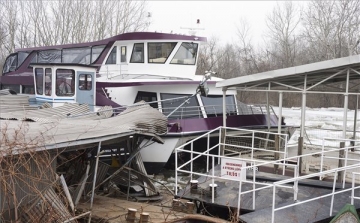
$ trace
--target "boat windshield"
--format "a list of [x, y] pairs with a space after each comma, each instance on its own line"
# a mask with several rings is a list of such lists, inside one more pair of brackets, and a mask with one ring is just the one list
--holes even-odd
[[148, 43], [148, 63], [165, 63], [167, 59], [173, 50], [177, 43], [175, 42], [172, 42], [168, 43]]
[[177, 64], [194, 65], [196, 61], [196, 59], [198, 48], [198, 44], [196, 43], [189, 43], [183, 42], [180, 47], [176, 53], [174, 57], [171, 61], [171, 64]]
[[3, 73], [7, 73], [13, 71], [15, 71], [24, 61], [29, 55], [31, 53], [27, 52], [19, 52], [17, 53], [11, 54], [6, 60], [4, 64], [3, 71]]
[[36, 55], [32, 58], [31, 63], [59, 63], [82, 64], [90, 64], [96, 61], [101, 53], [105, 47], [105, 45], [98, 45], [100, 46], [86, 47], [67, 48], [60, 50], [44, 50], [38, 51]]

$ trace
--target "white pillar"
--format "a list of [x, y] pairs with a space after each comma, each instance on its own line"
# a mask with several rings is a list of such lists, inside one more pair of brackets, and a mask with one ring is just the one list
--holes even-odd
[[283, 96], [283, 92], [280, 91], [279, 94], [279, 105], [278, 120], [278, 133], [281, 133], [282, 119], [282, 106]]
[[226, 127], [226, 94], [227, 88], [224, 88], [222, 89], [223, 93], [223, 127]]

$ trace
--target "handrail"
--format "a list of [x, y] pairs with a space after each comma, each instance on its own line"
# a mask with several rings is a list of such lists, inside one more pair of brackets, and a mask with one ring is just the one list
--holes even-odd
[[[176, 167], [175, 172], [175, 192], [178, 193], [177, 188], [177, 182], [178, 172], [190, 174], [191, 180], [193, 179], [193, 176], [202, 176], [208, 178], [213, 184], [215, 179], [225, 179], [231, 181], [239, 182], [238, 212], [240, 209], [240, 198], [242, 194], [253, 193], [253, 209], [255, 209], [255, 191], [272, 188], [273, 190], [273, 202], [271, 206], [271, 222], [275, 222], [275, 212], [287, 208], [313, 201], [322, 198], [331, 196], [330, 217], [333, 213], [334, 195], [351, 191], [351, 202], [353, 205], [355, 199], [360, 199], [354, 196], [354, 190], [360, 188], [360, 186], [355, 186], [355, 175], [360, 175], [360, 173], [352, 172], [352, 188], [345, 188], [344, 182], [342, 185], [342, 189], [336, 190], [335, 189], [338, 172], [345, 171], [343, 182], [345, 181], [345, 175], [346, 171], [350, 171], [360, 167], [360, 163], [350, 164], [346, 161], [355, 160], [348, 157], [348, 150], [354, 148], [360, 149], [360, 146], [352, 146], [341, 148], [336, 148], [322, 149], [322, 151], [289, 157], [286, 150], [287, 134], [265, 132], [269, 134], [279, 135], [285, 139], [285, 150], [277, 151], [254, 147], [254, 139], [251, 146], [241, 146], [234, 144], [221, 142], [220, 134], [225, 133], [225, 138], [230, 135], [234, 135], [237, 131], [246, 132], [252, 132], [252, 137], [256, 137], [254, 133], [264, 133], [265, 131], [258, 131], [246, 129], [242, 129], [218, 127], [210, 132], [202, 135], [182, 145], [175, 149], [176, 156], [175, 163]], [[310, 197], [307, 200], [297, 201], [298, 186], [299, 182], [303, 180], [312, 179], [326, 175], [330, 175], [334, 174], [333, 187], [332, 191], [328, 193], [314, 198]], [[246, 180], [225, 178], [218, 173], [214, 175], [214, 170], [215, 166], [214, 162], [215, 158], [220, 159], [224, 158], [229, 159], [244, 161], [251, 165], [245, 167], [253, 170], [253, 180], [247, 179]], [[255, 185], [262, 182], [256, 182], [256, 167], [275, 165], [294, 168], [294, 177], [287, 179], [280, 179], [272, 183], [268, 183], [264, 187], [256, 188]], [[226, 146], [239, 147], [246, 150], [256, 151], [268, 151], [272, 153], [276, 152], [282, 155], [276, 160], [267, 161], [255, 159], [251, 155], [251, 158], [242, 158], [217, 154], [209, 154], [212, 150]], [[298, 171], [300, 158], [311, 157], [318, 155], [321, 157], [321, 167], [325, 159], [340, 159], [345, 160], [343, 167], [337, 167], [326, 170], [320, 168], [319, 172], [300, 176]], [[276, 208], [275, 197], [275, 192], [277, 187], [284, 187], [293, 190], [295, 203], [291, 203], [286, 205], [280, 204]], [[204, 152], [199, 152], [193, 151], [193, 145], [198, 139], [208, 137], [215, 133], [219, 134], [219, 143], [210, 147], [208, 141], [207, 148]], [[206, 173], [193, 170], [192, 165], [202, 156], [207, 156], [207, 164]], [[191, 153], [191, 159], [178, 167], [177, 152]], [[241, 183], [248, 183], [253, 184], [253, 189], [241, 191]], [[323, 141], [327, 140], [348, 141], [354, 141], [354, 139], [345, 139], [323, 138]], [[333, 154], [341, 151], [345, 151], [345, 157], [340, 158]], [[209, 160], [212, 160], [212, 170], [209, 171]], [[191, 145], [191, 150], [184, 149], [186, 145]], [[297, 163], [291, 165], [288, 161], [292, 161], [297, 160]], [[212, 202], [214, 202], [214, 195], [212, 192]], [[190, 170], [184, 169], [190, 165]], [[289, 183], [294, 185], [289, 187]]]

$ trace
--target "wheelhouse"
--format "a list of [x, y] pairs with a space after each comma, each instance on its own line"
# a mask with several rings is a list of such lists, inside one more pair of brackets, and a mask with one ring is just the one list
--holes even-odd
[[96, 84], [96, 68], [84, 65], [71, 66], [67, 66], [62, 64], [35, 64], [33, 66], [36, 104], [41, 104], [46, 102], [51, 104], [54, 108], [66, 102], [69, 103], [73, 103], [88, 104], [91, 110], [95, 111], [95, 106], [96, 100], [95, 96], [96, 92], [95, 88]]

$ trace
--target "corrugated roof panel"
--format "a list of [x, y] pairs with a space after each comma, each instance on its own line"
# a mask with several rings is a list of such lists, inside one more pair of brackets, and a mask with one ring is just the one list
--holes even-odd
[[[112, 136], [134, 134], [161, 134], [167, 132], [167, 118], [160, 112], [146, 104], [133, 108], [127, 110], [122, 114], [108, 118], [95, 120], [91, 119], [67, 118], [59, 118], [61, 119], [52, 118], [38, 117], [41, 122], [28, 122], [8, 120], [0, 122], [1, 128], [4, 133], [0, 135], [0, 148], [4, 150], [11, 148], [15, 149], [23, 148], [23, 146], [43, 148], [45, 146], [55, 147], [61, 144], [62, 147], [66, 147], [66, 144], [70, 145], [77, 144], [82, 144], [84, 140], [95, 140], [102, 138]], [[58, 114], [56, 113], [45, 113], [41, 115]], [[69, 109], [77, 104], [68, 105]], [[32, 120], [36, 119], [32, 116]], [[5, 115], [1, 113], [0, 115]]]
[[0, 112], [12, 112], [16, 111], [33, 110], [34, 108], [29, 106], [28, 96], [23, 95], [19, 95], [3, 94], [0, 93]]

